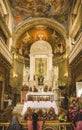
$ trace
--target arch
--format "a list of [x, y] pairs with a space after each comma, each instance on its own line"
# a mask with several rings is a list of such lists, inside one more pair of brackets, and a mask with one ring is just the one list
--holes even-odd
[[65, 28], [63, 27], [65, 26], [63, 26], [55, 20], [46, 18], [34, 18], [32, 19], [28, 19], [24, 21], [22, 22], [24, 23], [22, 23], [18, 26], [14, 32], [13, 37], [13, 43], [15, 47], [15, 44], [20, 36], [27, 30], [37, 25], [41, 25], [39, 24], [46, 26], [47, 26], [54, 29], [60, 33], [61, 35], [62, 36], [63, 36], [66, 41], [67, 37], [67, 32]]
[[36, 55], [37, 54], [41, 54], [39, 55], [44, 54], [49, 54], [47, 55], [52, 54], [52, 49], [49, 43], [43, 40], [39, 40], [37, 41], [32, 45], [30, 50], [30, 54]]
[[[38, 81], [38, 85], [42, 85], [44, 84], [43, 81], [46, 76], [46, 79], [50, 87], [50, 85], [49, 83], [51, 83], [49, 79], [49, 76], [52, 69], [52, 55], [53, 57], [52, 52], [52, 48], [50, 44], [46, 41], [42, 40], [37, 40], [39, 41], [34, 42], [31, 47], [30, 50], [30, 69], [31, 67], [30, 72], [30, 79], [32, 84], [33, 79], [33, 75], [40, 76], [36, 78], [39, 78], [40, 81], [41, 78], [41, 82], [39, 81]], [[31, 84], [30, 84], [31, 86], [33, 85]]]

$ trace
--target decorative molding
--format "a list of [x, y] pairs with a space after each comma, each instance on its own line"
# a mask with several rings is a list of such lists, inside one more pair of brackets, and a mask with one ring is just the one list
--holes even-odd
[[35, 54], [33, 55], [37, 54], [41, 54], [39, 55], [44, 54], [49, 54], [47, 55], [52, 54], [52, 49], [49, 43], [43, 40], [38, 40], [38, 41], [34, 43], [31, 47], [30, 52], [30, 54]]
[[7, 60], [11, 65], [12, 63], [12, 54], [10, 53], [8, 48], [0, 36], [0, 53], [6, 58], [4, 59], [8, 59]]
[[3, 17], [4, 15], [4, 11], [0, 2], [0, 12]]
[[8, 39], [11, 35], [11, 33], [6, 23], [5, 22], [5, 21], [1, 15], [0, 16], [0, 22], [1, 28], [2, 28], [4, 32]]
[[68, 55], [69, 63], [70, 65], [72, 62], [76, 57], [82, 50], [82, 32], [79, 38], [78, 38], [75, 45], [71, 51], [69, 57]]
[[76, 1], [76, 5], [73, 5], [76, 7], [72, 7], [72, 9], [70, 13], [70, 17], [69, 20], [70, 18], [69, 29], [69, 34], [72, 39], [74, 38], [78, 31], [81, 25], [82, 17], [82, 7], [81, 0], [77, 0], [79, 1]]

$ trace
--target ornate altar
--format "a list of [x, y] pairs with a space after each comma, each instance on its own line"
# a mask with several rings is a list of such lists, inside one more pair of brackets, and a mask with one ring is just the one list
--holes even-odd
[[30, 92], [26, 94], [26, 101], [24, 103], [23, 109], [21, 114], [24, 115], [26, 112], [28, 107], [30, 107], [34, 109], [50, 109], [48, 108], [53, 107], [55, 111], [55, 112], [58, 116], [58, 110], [57, 105], [54, 99], [54, 93], [52, 92]]

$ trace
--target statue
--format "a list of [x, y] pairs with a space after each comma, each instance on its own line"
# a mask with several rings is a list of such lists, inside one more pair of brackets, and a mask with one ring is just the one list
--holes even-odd
[[44, 77], [42, 75], [38, 77], [38, 85], [43, 85], [44, 79]]

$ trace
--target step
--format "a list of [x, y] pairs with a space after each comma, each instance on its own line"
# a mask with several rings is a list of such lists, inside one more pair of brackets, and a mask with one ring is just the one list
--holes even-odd
[[18, 102], [14, 108], [12, 113], [16, 113], [21, 114], [23, 107], [24, 104], [19, 103]]

